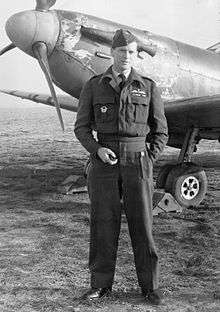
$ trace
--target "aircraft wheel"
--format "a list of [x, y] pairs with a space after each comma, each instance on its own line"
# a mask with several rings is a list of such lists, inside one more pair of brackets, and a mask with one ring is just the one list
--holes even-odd
[[165, 186], [167, 177], [170, 171], [175, 165], [171, 164], [166, 164], [166, 165], [162, 167], [157, 177], [156, 182], [156, 188], [164, 188]]
[[183, 163], [185, 164], [177, 165], [171, 169], [170, 173], [168, 174], [165, 186], [165, 190], [173, 195], [177, 202], [182, 206], [187, 207], [194, 206], [198, 206], [204, 198], [207, 190], [207, 179], [205, 171], [201, 168], [192, 163]]

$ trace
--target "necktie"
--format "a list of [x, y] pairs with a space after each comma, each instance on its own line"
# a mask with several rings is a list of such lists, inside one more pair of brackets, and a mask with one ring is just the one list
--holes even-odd
[[117, 76], [121, 78], [121, 83], [120, 81], [119, 86], [120, 90], [122, 90], [125, 84], [126, 80], [126, 78], [124, 74], [120, 74]]

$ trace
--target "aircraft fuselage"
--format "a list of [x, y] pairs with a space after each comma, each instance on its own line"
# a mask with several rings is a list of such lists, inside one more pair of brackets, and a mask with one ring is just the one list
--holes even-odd
[[[173, 146], [181, 146], [187, 128], [195, 127], [199, 128], [199, 138], [220, 139], [219, 110], [219, 103], [216, 97], [220, 94], [220, 54], [196, 47], [142, 30], [130, 27], [92, 16], [75, 12], [54, 10], [44, 11], [34, 10], [21, 12], [14, 15], [7, 21], [6, 28], [7, 33], [13, 44], [28, 54], [36, 58], [47, 76], [47, 80], [52, 79], [60, 89], [78, 99], [82, 88], [88, 79], [103, 72], [112, 64], [111, 49], [111, 42], [115, 31], [120, 28], [129, 29], [137, 38], [143, 47], [139, 52], [138, 57], [133, 65], [140, 74], [154, 80], [161, 91], [162, 96], [165, 101], [165, 112], [168, 120], [170, 139], [169, 143]], [[56, 103], [54, 94], [52, 100]], [[49, 69], [50, 74], [46, 73]]]
[[119, 28], [126, 28], [133, 32], [140, 40], [146, 44], [157, 47], [156, 55], [152, 57], [145, 52], [140, 52], [140, 56], [134, 66], [140, 73], [155, 80], [162, 93], [162, 97], [166, 100], [212, 95], [220, 93], [220, 56], [210, 51], [205, 50], [144, 31], [80, 13], [64, 11], [56, 11], [60, 24], [60, 32], [54, 49], [49, 58], [50, 66], [54, 81], [60, 88], [78, 98], [83, 84], [91, 77], [101, 73], [107, 69], [112, 63], [110, 47], [93, 41], [83, 37], [80, 31], [81, 26], [99, 29], [108, 32], [113, 32]]

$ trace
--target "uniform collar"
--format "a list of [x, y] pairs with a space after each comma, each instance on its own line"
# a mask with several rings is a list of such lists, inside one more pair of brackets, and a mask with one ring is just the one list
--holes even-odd
[[117, 93], [118, 91], [119, 93], [120, 89], [117, 83], [115, 78], [114, 77], [112, 70], [112, 66], [110, 66], [101, 76], [99, 80], [99, 84], [100, 83], [104, 80], [107, 80], [112, 87], [112, 88], [116, 90]]
[[131, 68], [131, 70], [130, 74], [128, 78], [128, 81], [132, 83], [133, 81], [137, 81], [138, 82], [144, 86], [146, 86], [145, 82], [140, 74], [136, 73], [138, 72], [133, 68]]
[[[113, 76], [117, 79], [119, 78], [117, 77], [123, 73], [121, 73], [117, 72], [113, 67], [112, 65], [112, 70]], [[122, 74], [125, 76], [126, 80], [127, 80], [130, 74], [131, 70], [130, 68], [130, 70]]]
[[100, 78], [99, 82], [103, 82], [101, 81], [106, 78], [110, 78], [112, 81], [114, 78], [112, 70], [112, 66], [111, 66], [106, 70], [107, 71], [103, 73]]
[[[133, 81], [137, 81], [143, 85], [144, 86], [146, 85], [143, 79], [136, 71], [132, 66], [131, 71], [129, 75], [128, 80], [128, 81], [132, 83]], [[106, 78], [110, 78], [111, 80], [115, 80], [114, 77], [112, 69], [112, 66], [111, 66], [106, 70], [107, 71], [102, 74], [100, 79], [99, 82], [103, 82], [101, 81]]]

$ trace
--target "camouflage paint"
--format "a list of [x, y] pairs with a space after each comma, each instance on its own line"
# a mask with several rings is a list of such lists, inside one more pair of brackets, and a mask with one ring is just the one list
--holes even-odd
[[[98, 74], [106, 70], [111, 63], [110, 54], [110, 48], [90, 40], [83, 37], [80, 30], [82, 26], [112, 32], [119, 28], [125, 28], [131, 30], [144, 44], [157, 46], [156, 56], [152, 57], [145, 52], [140, 52], [139, 57], [134, 65], [135, 68], [138, 72], [155, 80], [161, 91], [164, 100], [180, 99], [188, 97], [193, 97], [209, 95], [220, 93], [220, 66], [215, 64], [220, 64], [220, 56], [208, 51], [203, 50], [192, 46], [181, 43], [165, 37], [155, 35], [149, 32], [136, 29], [80, 13], [63, 11], [57, 11], [60, 22], [60, 34], [56, 46], [57, 53], [63, 53], [66, 55], [65, 59], [68, 64], [63, 64], [64, 67], [69, 65], [73, 62], [77, 63], [82, 69], [87, 71], [87, 77], [85, 80], [89, 79], [92, 75]], [[98, 55], [102, 53], [110, 58], [102, 58]], [[74, 80], [74, 73], [72, 78]]]

